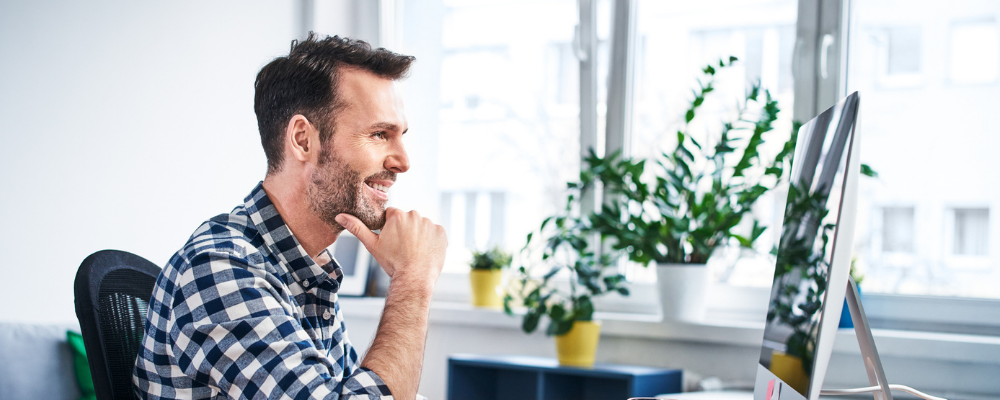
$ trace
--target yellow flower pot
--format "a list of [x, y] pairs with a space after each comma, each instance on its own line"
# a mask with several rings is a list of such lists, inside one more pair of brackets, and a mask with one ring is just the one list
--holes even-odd
[[557, 355], [560, 365], [578, 367], [592, 367], [595, 361], [595, 357], [597, 346], [599, 341], [601, 324], [600, 321], [575, 321], [570, 331], [565, 334], [555, 338], [557, 351]]
[[470, 270], [471, 295], [472, 306], [500, 309], [503, 305], [502, 300], [500, 283], [501, 279], [501, 270], [498, 269], [494, 270]]
[[806, 393], [810, 381], [803, 368], [802, 359], [796, 356], [789, 355], [775, 350], [772, 354], [770, 368], [771, 372], [782, 379], [786, 383], [801, 393]]

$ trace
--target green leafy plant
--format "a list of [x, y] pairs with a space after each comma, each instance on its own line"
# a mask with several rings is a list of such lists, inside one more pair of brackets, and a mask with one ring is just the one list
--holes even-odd
[[473, 260], [470, 266], [472, 270], [500, 270], [509, 267], [512, 261], [512, 255], [498, 247], [494, 247], [485, 251], [472, 251]]
[[[521, 265], [504, 298], [504, 310], [509, 315], [514, 315], [514, 303], [520, 301], [525, 309], [522, 321], [522, 329], [527, 333], [535, 332], [543, 316], [548, 316], [550, 322], [546, 330], [547, 335], [563, 335], [571, 329], [575, 321], [592, 321], [594, 311], [593, 297], [612, 292], [629, 295], [624, 276], [618, 273], [613, 261], [617, 260], [616, 252], [595, 253], [594, 248], [601, 248], [603, 241], [592, 247], [589, 242], [594, 236], [588, 217], [571, 216], [579, 204], [579, 192], [585, 188], [579, 183], [570, 183], [566, 206], [562, 213], [545, 219], [537, 232], [529, 233], [522, 251], [525, 260], [532, 260], [532, 240], [544, 241], [540, 260], [529, 266]], [[561, 272], [568, 276], [568, 291], [552, 280]], [[543, 275], [534, 273], [538, 268], [549, 268]]]
[[732, 66], [737, 59], [732, 57], [702, 68], [705, 80], [700, 79], [684, 117], [684, 126], [676, 132], [677, 144], [673, 152], [663, 153], [654, 171], [647, 171], [646, 160], [622, 158], [616, 153], [604, 158], [596, 156], [592, 150], [586, 161], [589, 166], [582, 175], [583, 184], [600, 181], [612, 196], [592, 218], [592, 228], [604, 238], [613, 238], [612, 248], [626, 252], [633, 261], [646, 265], [650, 262], [704, 264], [716, 247], [735, 239], [743, 247], [751, 247], [766, 228], [754, 219], [748, 232], [739, 234], [736, 229], [746, 217], [753, 218], [750, 207], [764, 194], [775, 186], [789, 165], [788, 161], [794, 149], [794, 139], [787, 142], [774, 159], [764, 160], [759, 150], [765, 141], [765, 135], [770, 133], [780, 111], [776, 100], [756, 82], [739, 102], [735, 119], [721, 122], [719, 135], [700, 143], [689, 131], [707, 95], [713, 92], [717, 70]]

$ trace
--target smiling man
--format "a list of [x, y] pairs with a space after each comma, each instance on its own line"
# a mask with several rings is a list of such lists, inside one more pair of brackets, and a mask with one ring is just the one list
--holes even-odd
[[[234, 210], [204, 222], [161, 271], [150, 302], [145, 334], [134, 372], [135, 391], [141, 398], [326, 399], [415, 399], [426, 337], [431, 292], [442, 268], [447, 241], [443, 228], [415, 213], [386, 207], [391, 185], [410, 165], [401, 139], [408, 129], [396, 83], [405, 76], [414, 58], [379, 49], [373, 51], [365, 42], [336, 37], [319, 40], [311, 34], [307, 40], [293, 43], [289, 56], [275, 59], [260, 71], [256, 80], [255, 109], [268, 167], [266, 176]], [[336, 296], [343, 273], [328, 249], [345, 228], [359, 238], [392, 279], [381, 320], [370, 348], [361, 360], [350, 342]]]

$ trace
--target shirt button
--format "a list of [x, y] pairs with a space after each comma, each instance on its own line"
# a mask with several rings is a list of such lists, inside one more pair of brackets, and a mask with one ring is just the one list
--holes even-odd
[[328, 320], [331, 318], [331, 314], [329, 310], [325, 310], [323, 314], [323, 318], [327, 320]]

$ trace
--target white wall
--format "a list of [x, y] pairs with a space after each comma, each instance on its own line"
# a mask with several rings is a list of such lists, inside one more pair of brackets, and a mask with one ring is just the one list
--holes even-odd
[[131, 251], [162, 266], [202, 221], [235, 207], [264, 175], [266, 162], [259, 141], [253, 107], [253, 84], [257, 71], [272, 58], [288, 52], [290, 40], [300, 33], [299, 2], [230, 0], [152, 2], [116, 1], [82, 2], [74, 1], [36, 2], [26, 1], [0, 1], [0, 255], [0, 321], [55, 322], [75, 321], [72, 284], [80, 262], [91, 252], [110, 248]]

